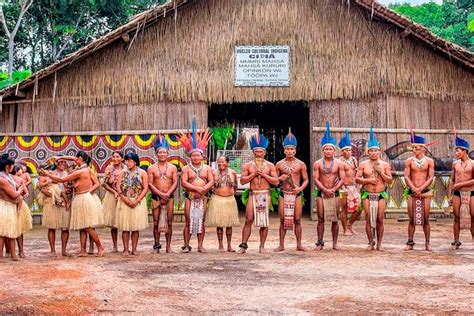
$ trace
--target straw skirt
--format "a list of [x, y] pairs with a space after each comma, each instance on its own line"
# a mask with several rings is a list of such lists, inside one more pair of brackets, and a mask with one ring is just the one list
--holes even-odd
[[27, 203], [23, 200], [22, 203], [20, 210], [19, 219], [18, 218], [19, 232], [22, 234], [32, 229], [32, 218], [30, 209]]
[[124, 231], [136, 231], [148, 228], [149, 225], [148, 220], [148, 210], [146, 204], [146, 200], [144, 197], [136, 208], [131, 208], [125, 204], [122, 200], [119, 200], [117, 204], [117, 217], [116, 224], [118, 229]]
[[103, 226], [104, 224], [104, 214], [102, 208], [102, 203], [99, 197], [95, 192], [92, 196], [96, 204], [97, 208], [96, 208], [98, 213], [99, 219], [99, 226]]
[[237, 204], [236, 200], [234, 196], [224, 197], [213, 194], [210, 201], [206, 217], [206, 226], [213, 227], [230, 227], [239, 225], [238, 210]]
[[70, 216], [71, 212], [67, 210], [65, 206], [56, 205], [56, 201], [62, 200], [60, 187], [56, 184], [52, 184], [50, 191], [53, 197], [48, 197], [41, 193], [39, 194], [38, 199], [38, 203], [42, 204], [43, 212], [42, 222], [42, 226], [43, 226], [49, 229], [61, 229], [66, 230], [69, 228], [70, 220]]
[[75, 195], [71, 207], [71, 217], [69, 229], [73, 230], [78, 230], [86, 228], [93, 228], [101, 225], [101, 213], [96, 199], [88, 192], [84, 193]]
[[104, 218], [104, 225], [109, 227], [113, 227], [113, 228], [117, 227], [117, 207], [118, 201], [115, 197], [113, 193], [106, 191], [103, 201], [102, 206], [102, 211]]
[[21, 234], [20, 229], [20, 225], [18, 224], [19, 216], [17, 210], [17, 205], [8, 201], [0, 199], [0, 237], [13, 238], [18, 238]]

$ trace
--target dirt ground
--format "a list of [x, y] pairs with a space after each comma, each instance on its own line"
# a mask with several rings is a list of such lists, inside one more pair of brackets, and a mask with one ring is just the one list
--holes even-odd
[[[314, 251], [316, 223], [305, 219], [303, 230], [304, 243], [311, 250], [304, 253], [294, 251], [295, 240], [292, 232], [287, 235], [287, 251], [280, 253], [257, 254], [258, 234], [255, 227], [249, 243], [249, 252], [244, 255], [218, 252], [216, 235], [213, 229], [207, 232], [205, 243], [209, 253], [205, 254], [196, 253], [182, 254], [178, 252], [182, 242], [182, 223], [174, 225], [173, 248], [177, 253], [170, 254], [152, 254], [151, 249], [153, 243], [151, 229], [142, 232], [139, 245], [140, 256], [123, 258], [120, 254], [107, 253], [103, 259], [92, 256], [85, 258], [50, 258], [45, 228], [37, 227], [25, 236], [27, 258], [18, 263], [5, 259], [0, 260], [0, 313], [160, 313], [222, 313], [226, 314], [275, 313], [281, 314], [326, 313], [472, 313], [474, 302], [474, 246], [467, 231], [462, 232], [463, 247], [456, 251], [450, 249], [452, 220], [442, 220], [432, 223], [432, 241], [434, 253], [422, 251], [424, 237], [419, 227], [416, 233], [416, 250], [411, 252], [402, 251], [406, 240], [406, 223], [399, 223], [395, 220], [386, 220], [384, 252], [368, 252], [362, 221], [356, 222], [355, 227], [357, 234], [351, 237], [340, 236], [341, 251], [333, 251], [328, 246], [331, 240], [329, 226], [326, 226], [326, 248], [321, 252]], [[278, 242], [277, 218], [273, 218], [267, 245], [268, 250], [275, 248]], [[111, 250], [110, 230], [100, 229], [100, 236], [107, 250]], [[78, 232], [71, 233], [69, 251], [78, 251]], [[233, 243], [236, 249], [240, 241], [241, 227], [234, 229]], [[193, 236], [192, 246], [196, 247], [196, 240]], [[59, 237], [56, 245], [60, 250]]]

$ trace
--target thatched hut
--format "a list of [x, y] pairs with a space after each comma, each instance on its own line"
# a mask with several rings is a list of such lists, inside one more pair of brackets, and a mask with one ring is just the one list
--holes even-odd
[[[472, 135], [474, 131], [474, 54], [438, 37], [427, 30], [372, 0], [173, 0], [164, 5], [141, 14], [125, 25], [98, 39], [60, 61], [36, 73], [23, 83], [1, 92], [0, 132], [5, 136], [25, 136], [28, 143], [34, 135], [48, 135], [52, 137], [87, 135], [89, 144], [94, 135], [115, 134], [153, 133], [157, 130], [173, 130], [188, 127], [193, 116], [202, 127], [227, 121], [245, 126], [258, 125], [273, 136], [272, 158], [281, 150], [277, 141], [290, 125], [300, 140], [300, 154], [305, 162], [312, 163], [320, 156], [319, 139], [325, 121], [329, 119], [334, 127], [362, 128], [352, 134], [353, 140], [366, 138], [367, 127], [381, 128], [377, 132], [383, 146], [389, 147], [407, 139], [406, 129], [411, 126], [423, 130], [429, 140], [436, 139], [441, 143], [431, 151], [435, 157], [450, 157], [452, 136], [447, 133], [455, 127], [462, 133]], [[235, 46], [283, 45], [289, 48], [289, 84], [285, 86], [238, 86], [235, 80]], [[445, 193], [439, 192], [438, 203], [443, 203]]]

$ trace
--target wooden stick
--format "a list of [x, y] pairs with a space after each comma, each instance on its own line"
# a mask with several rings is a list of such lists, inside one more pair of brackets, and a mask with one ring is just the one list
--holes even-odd
[[[117, 135], [135, 135], [150, 134], [154, 135], [161, 134], [172, 134], [187, 133], [190, 129], [171, 129], [169, 130], [136, 130], [114, 131], [93, 131], [71, 132], [48, 132], [26, 133], [0, 133], [0, 136], [7, 136], [11, 137], [20, 136], [94, 136]], [[204, 132], [204, 129], [198, 129], [198, 132]]]
[[[410, 129], [394, 128], [373, 128], [373, 132], [377, 133], [394, 134], [398, 134], [402, 133], [406, 134], [410, 134]], [[453, 134], [455, 130], [449, 129], [414, 129], [413, 132], [421, 134]], [[346, 129], [350, 132], [357, 133], [369, 133], [371, 128], [349, 128], [335, 127], [331, 127], [330, 130], [332, 132], [338, 132], [343, 133]], [[457, 134], [474, 134], [474, 130], [457, 130]], [[313, 127], [312, 130], [314, 132], [324, 132], [326, 129], [326, 127]]]

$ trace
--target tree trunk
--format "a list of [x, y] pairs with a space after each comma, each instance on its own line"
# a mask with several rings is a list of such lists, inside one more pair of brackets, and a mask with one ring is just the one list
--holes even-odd
[[14, 39], [11, 35], [8, 41], [8, 78], [11, 82], [12, 81], [12, 77], [14, 58]]

